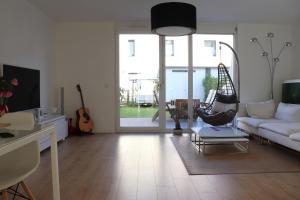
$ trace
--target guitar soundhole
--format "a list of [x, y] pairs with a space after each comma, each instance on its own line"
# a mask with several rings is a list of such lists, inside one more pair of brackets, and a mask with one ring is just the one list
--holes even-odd
[[87, 122], [88, 120], [89, 122], [90, 118], [89, 115], [86, 113], [83, 114], [83, 115]]

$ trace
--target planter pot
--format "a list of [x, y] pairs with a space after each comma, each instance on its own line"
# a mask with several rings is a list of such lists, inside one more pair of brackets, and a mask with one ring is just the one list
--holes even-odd
[[176, 135], [182, 135], [183, 131], [182, 129], [173, 129], [173, 134]]

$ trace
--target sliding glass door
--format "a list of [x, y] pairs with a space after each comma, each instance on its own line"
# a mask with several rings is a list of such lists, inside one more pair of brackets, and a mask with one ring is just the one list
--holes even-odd
[[180, 121], [181, 128], [188, 128], [188, 108], [189, 86], [188, 82], [189, 64], [189, 47], [188, 43], [189, 37], [187, 36], [182, 36], [180, 37], [165, 37], [165, 63], [164, 67], [165, 73], [165, 103], [167, 107], [165, 115], [165, 127], [168, 129], [173, 129], [175, 126], [175, 121], [171, 117], [171, 112], [177, 115], [172, 117], [178, 117]]
[[[193, 90], [192, 92], [194, 100], [200, 100], [202, 106], [209, 104], [213, 101], [218, 80], [218, 65], [221, 61], [226, 66], [233, 77], [233, 67], [232, 62], [233, 56], [231, 51], [226, 46], [222, 46], [220, 52], [220, 46], [219, 42], [224, 42], [228, 44], [233, 47], [233, 35], [202, 34], [194, 34], [192, 38], [193, 54], [193, 64], [192, 68], [193, 72], [193, 81], [192, 86]], [[192, 125], [193, 126], [198, 126], [202, 123], [200, 119], [194, 119]]]
[[[217, 67], [220, 62], [226, 65], [231, 73], [233, 69], [232, 66], [233, 57], [232, 53], [229, 48], [225, 46], [221, 46], [221, 51], [220, 48], [219, 42], [224, 42], [228, 44], [233, 47], [233, 35], [227, 35], [205, 34], [194, 34], [193, 37], [193, 68], [197, 73], [199, 70], [199, 75], [194, 74], [196, 79], [193, 80], [199, 83], [206, 78], [217, 77]], [[194, 96], [205, 99], [210, 88], [210, 87], [206, 85], [205, 80], [203, 86], [202, 84], [202, 88], [194, 88]], [[197, 80], [197, 78], [204, 79], [202, 80]]]
[[196, 112], [198, 108], [207, 104], [211, 103], [214, 97], [214, 92], [217, 86], [217, 66], [222, 61], [228, 68], [231, 73], [233, 71], [232, 60], [232, 52], [226, 47], [222, 47], [222, 54], [219, 50], [219, 42], [221, 41], [233, 46], [233, 35], [199, 34], [195, 34], [192, 36], [170, 37], [160, 37], [150, 34], [119, 34], [119, 101], [118, 105], [119, 123], [119, 129], [158, 130], [173, 129], [175, 125], [174, 119], [172, 119], [171, 113], [175, 113], [181, 124], [181, 128], [188, 129], [193, 126], [198, 126], [203, 122], [197, 116]]
[[119, 105], [120, 127], [159, 127], [159, 122], [158, 118], [159, 112], [159, 42], [159, 37], [155, 35], [145, 34], [121, 34], [119, 37]]
[[[217, 86], [217, 78], [218, 74], [217, 67], [220, 62], [224, 63], [232, 73], [232, 52], [226, 47], [219, 51], [219, 42], [221, 41], [233, 46], [233, 35], [200, 34], [194, 34], [193, 36], [171, 37], [165, 37], [165, 64], [164, 68], [165, 72], [165, 103], [168, 104], [171, 111], [175, 110], [176, 116], [178, 118], [183, 129], [188, 129], [192, 127], [201, 125], [202, 121], [197, 115], [197, 109], [206, 104], [211, 103], [214, 98], [215, 91]], [[166, 112], [166, 117], [165, 124], [166, 128], [175, 128], [175, 122], [171, 119], [170, 112]]]

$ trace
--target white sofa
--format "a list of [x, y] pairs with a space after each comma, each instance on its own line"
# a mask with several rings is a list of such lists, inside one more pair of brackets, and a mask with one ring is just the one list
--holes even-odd
[[[279, 103], [278, 107], [275, 112], [275, 103], [274, 106], [274, 112], [272, 116], [268, 117], [264, 116], [259, 119], [259, 115], [254, 117], [252, 112], [249, 117], [249, 109], [247, 112], [247, 104], [241, 104], [239, 112], [237, 118], [237, 127], [247, 132], [248, 133], [257, 135], [267, 139], [273, 142], [277, 143], [295, 150], [300, 152], [300, 105]], [[266, 106], [258, 105], [259, 112], [263, 112], [264, 109], [268, 107], [268, 105]], [[265, 111], [267, 114], [270, 110], [270, 109]]]

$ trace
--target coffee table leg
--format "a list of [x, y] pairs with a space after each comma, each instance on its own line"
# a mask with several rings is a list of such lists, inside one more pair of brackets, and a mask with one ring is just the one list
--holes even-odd
[[234, 146], [240, 150], [241, 152], [248, 153], [249, 147], [249, 142], [245, 142], [245, 145], [240, 144], [243, 142], [239, 143], [241, 142], [234, 142]]

